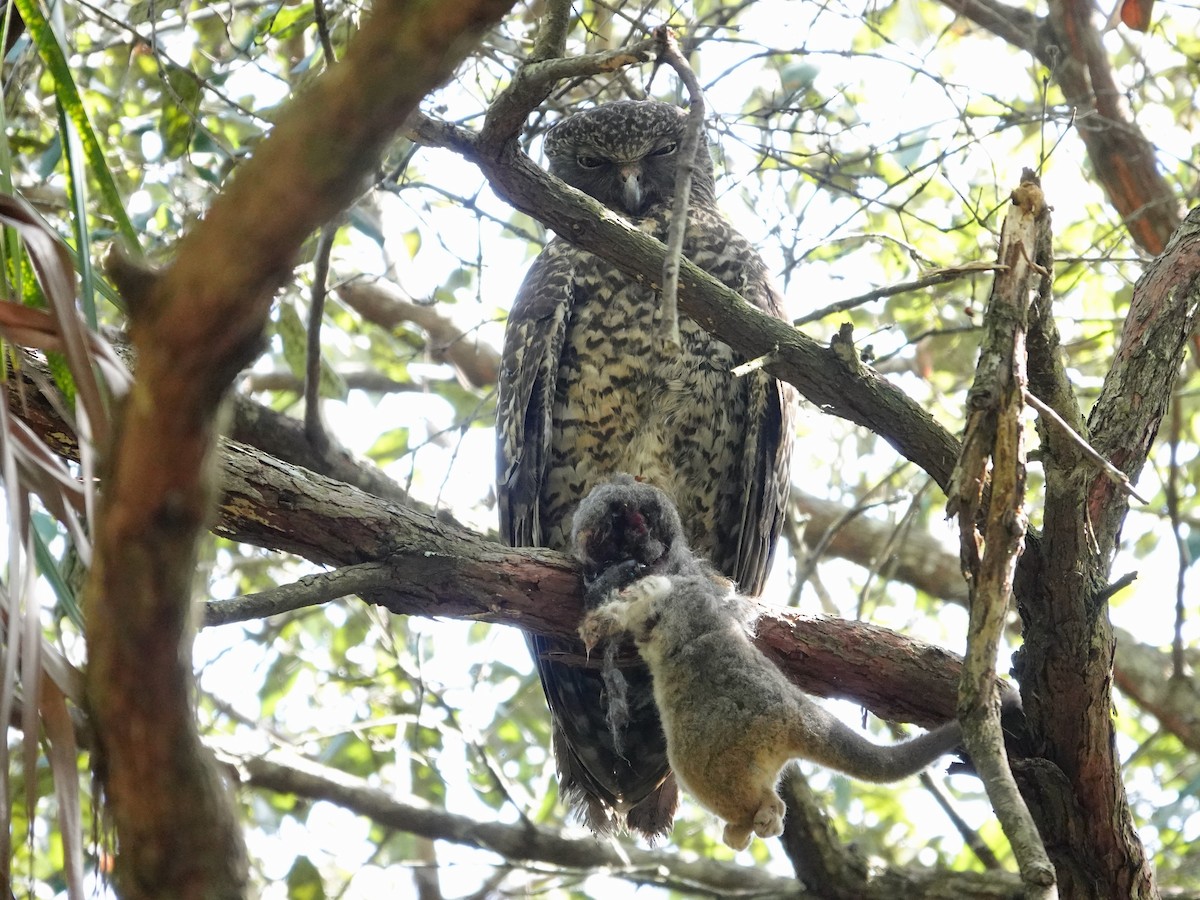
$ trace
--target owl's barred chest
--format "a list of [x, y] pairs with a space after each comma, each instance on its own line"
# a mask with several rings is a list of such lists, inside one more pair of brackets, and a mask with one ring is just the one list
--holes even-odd
[[737, 364], [732, 350], [683, 316], [679, 321], [681, 346], [673, 351], [663, 347], [661, 318], [656, 295], [639, 302], [634, 289], [628, 286], [607, 296], [598, 296], [576, 308], [569, 321], [559, 368], [555, 417], [603, 436], [644, 431], [651, 426], [669, 425], [673, 430], [690, 419], [718, 426], [721, 415], [713, 416], [714, 404], [732, 400], [738, 386], [730, 370]]
[[565, 535], [574, 502], [607, 476], [625, 471], [666, 490], [699, 529], [717, 513], [719, 492], [739, 464], [737, 422], [744, 421], [747, 399], [744, 385], [730, 372], [737, 362], [732, 350], [685, 317], [680, 318], [681, 347], [675, 352], [663, 350], [660, 302], [657, 293], [618, 276], [584, 280], [567, 324], [555, 391], [547, 518], [560, 523]]

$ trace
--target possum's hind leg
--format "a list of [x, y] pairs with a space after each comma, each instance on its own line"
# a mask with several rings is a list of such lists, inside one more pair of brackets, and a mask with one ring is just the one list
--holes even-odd
[[772, 790], [768, 790], [763, 795], [757, 806], [752, 805], [748, 808], [753, 811], [752, 816], [728, 821], [723, 832], [723, 839], [726, 845], [736, 850], [742, 850], [749, 846], [754, 834], [764, 839], [780, 835], [783, 831], [783, 819], [786, 809], [783, 800]]

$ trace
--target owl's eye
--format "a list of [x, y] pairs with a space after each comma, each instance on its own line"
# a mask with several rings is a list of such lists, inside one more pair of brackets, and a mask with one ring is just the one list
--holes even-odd
[[672, 142], [650, 152], [648, 155], [652, 157], [668, 156], [676, 152], [678, 146], [678, 142]]
[[576, 159], [577, 164], [582, 168], [589, 169], [594, 169], [603, 166], [605, 161], [601, 158], [593, 156], [583, 155], [579, 155]]

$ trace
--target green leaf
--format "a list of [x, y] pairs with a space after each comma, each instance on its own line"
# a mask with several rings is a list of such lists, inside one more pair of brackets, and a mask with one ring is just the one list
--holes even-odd
[[39, 572], [48, 582], [55, 594], [59, 605], [78, 630], [82, 633], [85, 627], [83, 614], [76, 593], [64, 576], [59, 564], [49, 549], [48, 543], [61, 535], [55, 520], [44, 512], [33, 511], [31, 515], [32, 520], [35, 555]]
[[409, 255], [410, 259], [415, 257], [420, 250], [422, 238], [420, 230], [414, 229], [403, 233], [402, 238], [405, 248]]
[[72, 211], [71, 222], [75, 238], [75, 258], [76, 268], [80, 275], [80, 288], [79, 299], [89, 328], [94, 330], [99, 328], [95, 305], [95, 276], [92, 264], [91, 238], [88, 226], [86, 161], [80, 158], [81, 150], [78, 135], [60, 98], [57, 105], [60, 134], [66, 136], [65, 159], [68, 176], [68, 196]]
[[307, 331], [305, 324], [293, 304], [281, 304], [276, 328], [282, 343], [284, 360], [292, 374], [301, 379], [305, 376]]
[[324, 900], [327, 896], [321, 876], [317, 868], [308, 857], [302, 856], [295, 859], [286, 879], [287, 889], [287, 897], [291, 900]]
[[124, 206], [101, 147], [91, 126], [62, 48], [36, 0], [13, 0], [36, 47], [53, 80], [57, 98], [65, 113], [77, 130], [90, 171], [98, 184], [105, 211], [113, 218], [122, 237], [132, 247], [140, 247], [140, 237], [133, 227]]
[[[307, 326], [292, 304], [281, 304], [277, 324], [277, 331], [282, 341], [284, 359], [293, 375], [302, 380], [306, 377], [307, 359]], [[319, 396], [334, 399], [346, 399], [349, 389], [344, 380], [323, 358], [320, 363], [319, 376]]]
[[398, 458], [409, 452], [409, 428], [401, 427], [383, 432], [367, 452], [367, 456], [374, 461], [381, 464]]
[[166, 76], [163, 97], [164, 102], [159, 121], [159, 132], [162, 139], [164, 155], [169, 159], [178, 159], [188, 152], [194, 131], [202, 93], [199, 81], [188, 69], [168, 63], [165, 68]]

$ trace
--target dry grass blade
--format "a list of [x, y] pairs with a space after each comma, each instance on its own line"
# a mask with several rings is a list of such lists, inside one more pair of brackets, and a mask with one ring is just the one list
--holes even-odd
[[98, 379], [93, 368], [92, 344], [76, 305], [75, 276], [68, 251], [54, 233], [47, 228], [29, 205], [16, 198], [0, 194], [0, 223], [12, 227], [20, 234], [54, 318], [66, 361], [74, 379], [79, 401], [96, 431], [95, 440], [101, 446], [107, 439], [107, 413]]
[[[18, 232], [49, 308], [39, 309], [24, 305], [19, 297], [0, 303], [0, 333], [10, 344], [62, 354], [76, 388], [75, 428], [79, 437], [83, 478], [9, 410], [8, 403], [0, 403], [0, 466], [9, 521], [8, 583], [0, 583], [0, 617], [4, 620], [6, 639], [0, 683], [0, 721], [12, 722], [19, 702], [27, 821], [32, 825], [38, 798], [38, 734], [44, 730], [47, 740], [47, 760], [53, 779], [63, 851], [63, 869], [70, 900], [85, 897], [77, 742], [66, 700], [80, 704], [82, 676], [44, 636], [35, 587], [39, 577], [32, 512], [35, 508], [31, 494], [64, 528], [84, 563], [91, 559], [90, 523], [93, 500], [91, 439], [106, 440], [109, 428], [107, 392], [127, 390], [130, 378], [122, 362], [109, 345], [86, 327], [76, 305], [76, 280], [69, 253], [55, 234], [20, 200], [0, 194], [0, 223]], [[6, 820], [0, 834], [2, 865], [11, 866], [13, 803], [9, 767], [8, 743], [0, 748], [0, 803]]]
[[48, 742], [48, 758], [58, 801], [58, 819], [63, 845], [65, 879], [70, 897], [85, 897], [83, 863], [83, 835], [78, 778], [78, 746], [65, 695], [44, 667], [38, 709]]
[[[66, 354], [67, 346], [61, 335], [57, 317], [44, 310], [12, 303], [0, 304], [0, 330], [13, 344]], [[110, 344], [94, 332], [84, 329], [83, 334], [90, 362], [99, 368], [105, 384], [114, 395], [120, 395], [127, 391], [131, 382], [131, 377], [123, 361]], [[81, 318], [77, 315], [76, 319], [82, 329]]]

